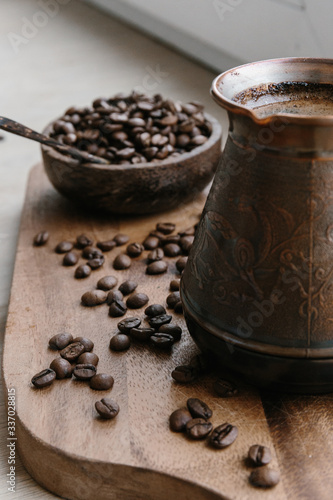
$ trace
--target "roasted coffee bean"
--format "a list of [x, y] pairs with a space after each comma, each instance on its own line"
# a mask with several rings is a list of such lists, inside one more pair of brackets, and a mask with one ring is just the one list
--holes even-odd
[[96, 366], [92, 364], [77, 364], [74, 369], [73, 372], [74, 376], [79, 380], [90, 380], [96, 373]]
[[127, 307], [125, 303], [121, 300], [114, 300], [111, 304], [109, 310], [109, 316], [114, 317], [120, 317], [127, 313]]
[[122, 270], [127, 269], [130, 267], [132, 262], [130, 257], [128, 255], [124, 254], [119, 254], [115, 259], [113, 263], [113, 265], [114, 269], [118, 270]]
[[149, 236], [144, 240], [143, 245], [146, 250], [152, 250], [156, 249], [159, 245], [160, 244], [160, 240], [156, 237], [152, 236]]
[[97, 288], [104, 291], [108, 291], [115, 287], [117, 285], [118, 281], [116, 277], [112, 276], [106, 276], [102, 278], [97, 282]]
[[161, 242], [162, 245], [164, 246], [168, 244], [176, 244], [178, 245], [180, 240], [180, 236], [177, 234], [170, 234], [172, 235], [165, 236], [163, 240]]
[[269, 448], [265, 446], [259, 445], [252, 445], [249, 450], [248, 455], [248, 457], [255, 466], [260, 466], [267, 465], [271, 460], [271, 453]]
[[95, 406], [96, 410], [101, 418], [106, 419], [112, 419], [116, 417], [118, 415], [119, 411], [119, 407], [117, 403], [113, 400], [109, 398], [103, 398], [102, 400], [95, 403]]
[[172, 257], [178, 256], [181, 252], [181, 250], [180, 246], [175, 243], [167, 243], [163, 248], [165, 256]]
[[181, 133], [183, 134], [178, 135], [176, 139], [176, 143], [178, 147], [185, 149], [189, 144], [191, 139], [189, 135], [187, 134]]
[[84, 248], [82, 252], [82, 257], [89, 260], [93, 259], [102, 255], [102, 251], [99, 248], [91, 246], [88, 246]]
[[155, 333], [155, 329], [153, 328], [147, 328], [149, 327], [141, 328], [135, 327], [130, 330], [130, 336], [135, 339], [141, 341], [148, 341], [153, 334]]
[[175, 291], [168, 295], [166, 301], [169, 308], [173, 309], [175, 306], [180, 300], [180, 293], [179, 291]]
[[189, 412], [186, 408], [183, 408], [176, 410], [170, 415], [169, 419], [169, 423], [170, 429], [174, 432], [182, 432], [186, 430], [186, 425], [192, 418], [191, 414]]
[[131, 329], [140, 327], [141, 321], [140, 319], [136, 317], [129, 317], [124, 319], [117, 324], [117, 326], [120, 332], [126, 334], [130, 334]]
[[93, 350], [94, 346], [94, 344], [92, 340], [88, 338], [81, 336], [75, 337], [73, 342], [80, 342], [85, 348], [85, 352], [89, 352]]
[[55, 371], [49, 368], [47, 368], [33, 376], [31, 380], [31, 381], [33, 385], [37, 388], [41, 388], [49, 386], [52, 384], [56, 377], [56, 375]]
[[187, 256], [183, 256], [178, 259], [176, 263], [176, 267], [179, 272], [182, 272], [185, 268], [188, 258]]
[[113, 240], [108, 240], [106, 241], [98, 242], [96, 246], [101, 250], [104, 252], [108, 252], [112, 250], [112, 249], [116, 247], [116, 242]]
[[182, 236], [180, 240], [180, 246], [184, 253], [187, 254], [188, 254], [192, 246], [194, 240], [194, 236]]
[[161, 315], [166, 314], [166, 310], [165, 309], [162, 305], [158, 304], [152, 304], [145, 309], [145, 314], [150, 317], [160, 316]]
[[71, 242], [65, 241], [61, 241], [63, 242], [58, 243], [56, 247], [55, 248], [55, 252], [59, 254], [61, 254], [69, 252], [73, 249], [73, 245]]
[[98, 290], [89, 291], [84, 293], [81, 298], [81, 301], [84, 306], [88, 306], [90, 307], [100, 305], [106, 302], [107, 298], [107, 295], [105, 291], [97, 289]]
[[151, 251], [150, 251], [147, 257], [149, 263], [150, 263], [162, 260], [164, 257], [164, 252], [161, 248], [157, 248]]
[[164, 333], [168, 334], [172, 336], [175, 342], [180, 340], [181, 338], [182, 332], [182, 328], [176, 324], [170, 323], [169, 324], [165, 324], [161, 326], [158, 330], [158, 333]]
[[77, 248], [83, 249], [85, 247], [93, 245], [93, 240], [86, 235], [84, 234], [82, 234], [78, 236], [76, 240], [76, 244]]
[[280, 476], [279, 472], [270, 468], [266, 466], [265, 467], [261, 467], [251, 472], [249, 479], [252, 485], [257, 487], [268, 488], [276, 486], [280, 480]]
[[130, 257], [134, 258], [140, 256], [144, 250], [144, 246], [139, 243], [133, 243], [127, 246], [127, 253]]
[[70, 362], [75, 361], [84, 351], [85, 353], [85, 349], [84, 345], [79, 342], [73, 342], [66, 347], [60, 351], [60, 356]]
[[178, 314], [182, 314], [183, 312], [183, 306], [181, 301], [180, 301], [176, 303], [174, 307], [174, 312]]
[[[121, 246], [126, 244], [129, 240], [129, 236], [128, 235], [119, 233], [120, 234], [116, 234], [113, 239], [115, 242], [117, 246]], [[118, 153], [119, 155], [119, 152]]]
[[164, 261], [162, 260], [158, 260], [160, 261], [153, 262], [147, 266], [146, 271], [147, 274], [152, 275], [156, 275], [161, 274], [166, 272], [168, 268], [168, 264]]
[[99, 269], [104, 263], [105, 261], [105, 259], [103, 255], [101, 255], [92, 259], [88, 260], [87, 265], [93, 270]]
[[73, 367], [70, 362], [60, 357], [53, 360], [50, 365], [50, 369], [54, 371], [56, 374], [56, 378], [59, 379], [70, 378], [72, 375]]
[[213, 427], [211, 422], [207, 422], [207, 421], [201, 418], [195, 418], [187, 422], [186, 427], [186, 432], [189, 438], [193, 439], [194, 440], [200, 440], [205, 438], [209, 435], [212, 430]]
[[221, 449], [225, 448], [233, 443], [236, 439], [238, 435], [238, 431], [237, 427], [232, 425], [228, 423], [224, 423], [215, 428], [209, 438], [210, 445], [217, 449]]
[[189, 366], [191, 365], [179, 365], [181, 366], [177, 366], [172, 372], [171, 375], [174, 380], [180, 383], [190, 383], [196, 380], [198, 373], [195, 369], [196, 368]]
[[74, 251], [70, 251], [64, 255], [63, 262], [62, 262], [64, 266], [71, 266], [76, 265], [79, 259], [79, 255], [75, 252]]
[[128, 298], [126, 302], [127, 307], [131, 309], [137, 309], [142, 307], [148, 303], [149, 299], [149, 298], [146, 294], [137, 292], [133, 292]]
[[128, 335], [122, 333], [118, 333], [111, 338], [110, 343], [110, 349], [116, 351], [122, 351], [127, 350], [130, 346], [131, 343]]
[[114, 384], [114, 380], [112, 376], [108, 374], [102, 373], [101, 373], [94, 375], [90, 380], [90, 388], [94, 389], [95, 390], [108, 390], [112, 388]]
[[77, 279], [83, 279], [90, 276], [91, 272], [91, 268], [87, 265], [81, 265], [77, 267], [75, 271], [74, 276]]
[[237, 388], [231, 383], [228, 381], [221, 379], [217, 379], [214, 383], [213, 388], [218, 397], [227, 398], [235, 396], [238, 392]]
[[212, 410], [208, 407], [208, 405], [201, 400], [197, 398], [189, 398], [187, 401], [187, 405], [188, 409], [193, 417], [194, 418], [198, 418], [207, 419], [211, 418], [212, 414]]
[[175, 279], [170, 282], [170, 291], [179, 291], [180, 287], [180, 281], [179, 279]]
[[137, 287], [138, 286], [137, 282], [130, 280], [128, 280], [124, 282], [119, 286], [119, 290], [124, 296], [127, 295], [131, 294]]
[[172, 316], [167, 314], [160, 314], [162, 315], [155, 316], [149, 319], [149, 325], [157, 330], [162, 326], [162, 325], [170, 323], [172, 319]]
[[160, 244], [164, 244], [163, 243], [166, 238], [166, 235], [159, 231], [155, 230], [154, 230], [150, 232], [149, 235], [150, 236], [158, 238], [160, 242]]
[[46, 231], [42, 231], [35, 235], [33, 242], [34, 246], [42, 246], [46, 244], [49, 238], [49, 233]]
[[72, 334], [65, 332], [63, 333], [57, 334], [50, 338], [49, 342], [49, 346], [51, 349], [58, 350], [64, 349], [66, 346], [73, 342], [73, 338]]
[[158, 223], [156, 226], [156, 230], [162, 232], [162, 233], [167, 235], [172, 233], [175, 229], [176, 228], [175, 224], [167, 222], [165, 223]]
[[117, 301], [122, 301], [123, 299], [123, 294], [118, 290], [113, 290], [109, 292], [107, 296], [107, 304], [110, 305], [114, 302]]
[[155, 334], [150, 337], [150, 340], [152, 344], [160, 349], [167, 350], [171, 348], [174, 342], [173, 336], [166, 333], [153, 333]]
[[95, 353], [91, 352], [83, 352], [85, 353], [81, 354], [77, 360], [77, 363], [80, 364], [92, 364], [96, 366], [97, 366], [98, 362], [99, 362], [99, 358]]

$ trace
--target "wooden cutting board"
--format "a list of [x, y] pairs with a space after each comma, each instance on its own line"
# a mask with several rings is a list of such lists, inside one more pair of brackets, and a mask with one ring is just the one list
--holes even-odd
[[[54, 252], [55, 245], [62, 240], [72, 240], [83, 231], [96, 240], [107, 240], [119, 231], [129, 234], [132, 241], [141, 242], [158, 221], [173, 221], [180, 231], [196, 223], [204, 202], [204, 196], [167, 214], [152, 216], [120, 219], [109, 216], [102, 218], [90, 213], [83, 213], [56, 193], [49, 183], [42, 169], [39, 165], [31, 171], [21, 225], [4, 346], [3, 372], [6, 388], [15, 388], [17, 409], [16, 422], [17, 447], [24, 465], [38, 483], [61, 497], [78, 500], [166, 500], [174, 497], [180, 500], [255, 499], [277, 500], [294, 499], [331, 499], [333, 490], [333, 432], [332, 395], [307, 397], [262, 394], [255, 388], [240, 383], [238, 396], [230, 399], [220, 399], [213, 394], [212, 385], [216, 377], [214, 373], [188, 386], [176, 384], [170, 376], [175, 365], [187, 363], [197, 350], [187, 331], [183, 317], [175, 314], [173, 320], [184, 328], [183, 339], [174, 346], [171, 354], [162, 353], [143, 345], [132, 345], [128, 352], [120, 353], [111, 352], [108, 347], [110, 338], [116, 331], [117, 319], [109, 318], [107, 305], [85, 309], [79, 302], [84, 291], [94, 289], [99, 278], [111, 274], [118, 277], [119, 283], [130, 277], [139, 281], [138, 291], [148, 293], [151, 303], [165, 303], [170, 281], [176, 274], [175, 259], [170, 259], [169, 272], [162, 276], [146, 276], [144, 258], [136, 259], [128, 271], [113, 271], [111, 262], [122, 249], [118, 247], [108, 254], [103, 268], [92, 273], [88, 280], [73, 279], [73, 269], [61, 266], [62, 257]], [[94, 350], [100, 358], [98, 370], [112, 374], [116, 382], [111, 392], [92, 391], [85, 383], [72, 380], [57, 381], [49, 388], [35, 390], [29, 382], [32, 376], [49, 365], [55, 354], [47, 348], [50, 336], [63, 331], [91, 338], [95, 344]], [[185, 405], [188, 397], [198, 397], [207, 402], [213, 411], [212, 422], [217, 425], [227, 421], [238, 426], [239, 436], [235, 443], [225, 450], [212, 450], [203, 442], [191, 442], [182, 435], [169, 432], [168, 417], [173, 410]], [[274, 489], [265, 491], [253, 488], [247, 480], [252, 469], [245, 459], [249, 447], [256, 443], [269, 446], [273, 453], [272, 467], [280, 469], [282, 480]], [[94, 410], [94, 402], [109, 395], [120, 405], [120, 414], [113, 421], [101, 421]], [[32, 238], [38, 232], [46, 228], [52, 236], [45, 247], [32, 247]], [[143, 318], [143, 309], [133, 313]]]

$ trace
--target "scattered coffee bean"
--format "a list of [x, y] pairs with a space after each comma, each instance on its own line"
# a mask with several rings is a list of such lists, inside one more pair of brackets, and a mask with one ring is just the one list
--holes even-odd
[[168, 223], [158, 223], [156, 226], [156, 230], [163, 233], [164, 234], [168, 234], [172, 233], [175, 229], [176, 228], [175, 224], [166, 222]]
[[112, 302], [109, 309], [109, 315], [112, 317], [120, 317], [124, 315], [127, 311], [127, 307], [125, 303], [123, 301], [119, 300], [116, 300]]
[[152, 304], [145, 309], [145, 314], [150, 317], [154, 317], [166, 314], [166, 310], [165, 309], [162, 305], [158, 304]]
[[124, 319], [117, 324], [117, 326], [120, 332], [126, 334], [130, 334], [131, 329], [140, 327], [141, 321], [140, 319], [136, 317], [129, 317]]
[[87, 246], [83, 249], [82, 253], [82, 257], [89, 260], [102, 256], [102, 252], [99, 248], [91, 246]]
[[210, 436], [209, 442], [214, 448], [221, 449], [225, 448], [233, 443], [236, 439], [238, 435], [238, 431], [237, 427], [232, 425], [228, 423], [224, 423], [215, 428]]
[[170, 429], [174, 432], [182, 432], [186, 430], [186, 425], [192, 418], [191, 414], [189, 412], [186, 408], [182, 408], [175, 411], [170, 415], [169, 419], [169, 423]]
[[105, 261], [105, 259], [103, 255], [102, 255], [89, 260], [88, 259], [87, 265], [93, 270], [99, 269], [104, 263]]
[[113, 336], [110, 341], [110, 349], [116, 351], [122, 351], [127, 350], [130, 346], [131, 343], [128, 335], [121, 333], [120, 333]]
[[184, 257], [181, 257], [177, 260], [176, 265], [177, 270], [181, 273], [185, 268], [188, 258], [187, 256], [182, 256]]
[[67, 252], [64, 256], [62, 264], [65, 266], [71, 266], [76, 265], [79, 259], [79, 257], [77, 253], [73, 251]]
[[47, 368], [38, 373], [32, 377], [31, 381], [33, 385], [37, 388], [41, 388], [49, 386], [52, 384], [56, 377], [56, 375], [55, 371], [49, 368]]
[[93, 350], [94, 346], [94, 344], [92, 340], [88, 338], [80, 336], [77, 337], [73, 339], [75, 340], [72, 342], [79, 342], [84, 346], [85, 350], [85, 352], [90, 352]]
[[212, 414], [212, 411], [205, 402], [197, 398], [189, 398], [187, 401], [187, 405], [188, 409], [193, 417], [194, 418], [198, 418], [207, 419], [211, 418]]
[[162, 260], [158, 260], [160, 261], [153, 262], [147, 266], [146, 271], [147, 274], [152, 275], [156, 275], [164, 273], [167, 271], [168, 266], [166, 262]]
[[149, 263], [160, 261], [164, 258], [164, 252], [161, 248], [157, 248], [151, 251], [150, 251], [147, 257]]
[[99, 359], [99, 358], [95, 353], [91, 352], [85, 352], [81, 354], [77, 360], [77, 363], [80, 364], [92, 364], [96, 366], [98, 365]]
[[144, 342], [149, 340], [151, 336], [155, 333], [155, 329], [146, 327], [141, 328], [135, 327], [130, 330], [130, 336], [136, 340]]
[[186, 427], [186, 432], [188, 436], [189, 437], [194, 440], [200, 440], [205, 438], [209, 435], [212, 430], [213, 427], [211, 422], [207, 422], [207, 421], [201, 418], [195, 418], [187, 422]]
[[79, 380], [90, 380], [96, 373], [96, 366], [92, 364], [77, 364], [74, 369], [73, 372], [74, 376]]
[[265, 446], [259, 445], [252, 445], [249, 450], [248, 455], [248, 457], [255, 466], [260, 466], [267, 465], [271, 460], [271, 453], [269, 448]]
[[97, 288], [104, 291], [108, 291], [115, 287], [117, 285], [118, 281], [116, 277], [112, 276], [106, 276], [102, 278], [97, 282]]
[[50, 338], [49, 342], [49, 346], [50, 348], [55, 350], [59, 350], [63, 349], [71, 343], [73, 342], [73, 338], [72, 334], [65, 332], [63, 333], [57, 334]]
[[146, 250], [152, 250], [156, 249], [159, 245], [160, 241], [157, 237], [151, 236], [149, 236], [144, 240], [143, 245]]
[[189, 366], [191, 365], [181, 365], [177, 367], [172, 371], [171, 375], [174, 380], [180, 383], [186, 384], [195, 381], [198, 375], [198, 372], [194, 369], [196, 368]]
[[129, 236], [128, 235], [119, 233], [120, 234], [116, 234], [113, 239], [115, 242], [117, 246], [121, 246], [126, 244], [129, 240]]
[[84, 352], [85, 352], [85, 348], [84, 345], [79, 342], [73, 342], [66, 347], [60, 351], [60, 356], [65, 359], [71, 362], [75, 360]]
[[180, 293], [179, 291], [175, 291], [168, 295], [166, 301], [169, 308], [174, 309], [175, 305], [180, 301]]
[[124, 254], [119, 254], [115, 259], [113, 263], [113, 265], [114, 269], [118, 270], [122, 270], [127, 269], [130, 267], [132, 262], [130, 257], [128, 255]]
[[114, 302], [117, 301], [122, 301], [123, 299], [123, 294], [118, 290], [113, 290], [109, 292], [107, 298], [107, 304], [110, 305]]
[[124, 282], [119, 286], [119, 291], [124, 295], [128, 295], [132, 293], [137, 287], [138, 286], [137, 282], [129, 280], [128, 280]]
[[217, 379], [214, 383], [213, 387], [215, 392], [217, 396], [224, 398], [227, 398], [235, 396], [238, 392], [237, 388], [231, 383], [228, 381], [221, 379]]
[[160, 242], [160, 244], [162, 244], [166, 237], [163, 233], [156, 230], [154, 230], [149, 233], [149, 236], [152, 236], [158, 238]]
[[139, 243], [133, 243], [127, 246], [127, 253], [130, 257], [134, 258], [140, 256], [144, 250], [144, 246]]
[[172, 316], [167, 314], [160, 314], [162, 315], [155, 316], [149, 319], [149, 325], [157, 330], [162, 326], [162, 325], [170, 323], [172, 319]]
[[174, 312], [178, 314], [182, 314], [183, 312], [183, 306], [181, 301], [180, 301], [176, 303], [174, 307]]
[[76, 268], [74, 275], [76, 279], [83, 279], [90, 276], [91, 272], [91, 268], [87, 265], [81, 265]]
[[59, 254], [61, 254], [69, 252], [73, 249], [73, 245], [71, 242], [65, 241], [61, 241], [63, 242], [58, 243], [56, 247], [55, 248], [55, 252]]
[[251, 472], [249, 480], [250, 480], [251, 484], [257, 487], [268, 488], [276, 486], [280, 480], [280, 476], [279, 472], [270, 468], [266, 466], [265, 467], [261, 467]]
[[162, 242], [161, 242], [163, 246], [167, 245], [168, 244], [177, 244], [179, 247], [180, 236], [177, 234], [173, 234], [175, 235], [171, 235], [165, 236], [165, 237]]
[[150, 338], [151, 343], [155, 346], [161, 349], [166, 350], [167, 350], [171, 348], [174, 342], [173, 336], [166, 333], [154, 333]]
[[158, 333], [164, 333], [168, 334], [172, 336], [175, 342], [180, 340], [181, 338], [182, 332], [182, 328], [176, 324], [170, 323], [169, 324], [165, 324], [161, 326], [158, 330]]
[[90, 388], [94, 389], [95, 390], [108, 390], [112, 388], [114, 384], [114, 380], [112, 376], [108, 374], [102, 373], [101, 373], [94, 375], [90, 380]]
[[175, 243], [168, 243], [163, 247], [164, 253], [166, 256], [170, 257], [174, 257], [178, 256], [181, 252], [181, 250], [180, 246]]
[[101, 250], [104, 252], [108, 252], [112, 250], [112, 249], [116, 247], [116, 242], [113, 240], [108, 240], [106, 241], [98, 242], [96, 246]]
[[88, 237], [87, 235], [83, 234], [82, 234], [78, 236], [76, 240], [76, 244], [77, 248], [83, 249], [85, 247], [93, 245], [93, 240]]
[[148, 303], [149, 299], [149, 298], [146, 294], [137, 292], [133, 292], [128, 298], [126, 302], [127, 307], [131, 309], [137, 309], [142, 307]]
[[180, 287], [180, 281], [179, 279], [175, 279], [170, 282], [170, 291], [179, 291]]
[[113, 400], [109, 398], [103, 398], [102, 400], [95, 403], [96, 412], [97, 411], [101, 418], [106, 419], [112, 419], [116, 417], [118, 415], [119, 411], [119, 407], [117, 403]]
[[73, 367], [70, 362], [60, 357], [53, 360], [50, 365], [50, 369], [54, 371], [56, 374], [56, 378], [59, 379], [70, 378], [72, 375]]
[[98, 290], [89, 291], [84, 293], [81, 298], [81, 301], [84, 306], [88, 306], [90, 307], [100, 305], [106, 302], [107, 298], [107, 295], [105, 291], [97, 289]]
[[182, 236], [180, 240], [180, 245], [184, 253], [187, 254], [189, 253], [192, 246], [194, 240], [194, 236]]
[[46, 231], [42, 231], [35, 235], [33, 242], [34, 246], [42, 246], [46, 244], [49, 238], [49, 233]]

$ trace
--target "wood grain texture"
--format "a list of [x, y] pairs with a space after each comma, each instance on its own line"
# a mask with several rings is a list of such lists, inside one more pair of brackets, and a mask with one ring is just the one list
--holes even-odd
[[[108, 216], [103, 219], [92, 214], [80, 212], [52, 189], [42, 170], [39, 166], [32, 171], [22, 220], [5, 339], [3, 366], [6, 387], [15, 387], [17, 395], [17, 443], [22, 460], [29, 473], [44, 487], [66, 498], [85, 500], [92, 499], [133, 499], [162, 500], [175, 496], [185, 499], [288, 499], [283, 487], [284, 480], [271, 492], [253, 489], [248, 483], [249, 469], [244, 459], [251, 444], [258, 443], [274, 448], [259, 394], [256, 389], [241, 385], [239, 396], [229, 400], [219, 399], [212, 393], [213, 374], [190, 386], [180, 386], [172, 381], [171, 370], [178, 364], [188, 361], [197, 350], [186, 330], [183, 318], [175, 314], [175, 320], [184, 327], [185, 334], [170, 356], [136, 344], [126, 353], [112, 353], [108, 347], [109, 339], [116, 330], [117, 319], [110, 319], [106, 305], [86, 309], [79, 304], [82, 293], [95, 287], [98, 278], [112, 273], [121, 281], [134, 276], [140, 284], [138, 290], [150, 295], [150, 303], [159, 302], [165, 304], [169, 283], [175, 275], [175, 260], [170, 259], [169, 272], [163, 276], [145, 276], [145, 261], [139, 257], [129, 270], [115, 272], [110, 265], [114, 256], [123, 249], [117, 248], [107, 255], [103, 269], [96, 271], [86, 280], [78, 281], [73, 278], [73, 269], [61, 266], [62, 257], [54, 253], [55, 244], [64, 239], [72, 240], [83, 231], [91, 235], [95, 240], [111, 238], [116, 232], [127, 232], [133, 241], [141, 241], [159, 220], [175, 221], [179, 231], [196, 222], [202, 208], [204, 196], [166, 215], [119, 219]], [[95, 351], [100, 358], [98, 371], [111, 373], [116, 381], [110, 395], [122, 408], [114, 421], [99, 421], [94, 410], [94, 402], [107, 394], [91, 390], [86, 384], [72, 380], [57, 381], [52, 387], [37, 391], [30, 386], [31, 376], [47, 366], [55, 356], [47, 347], [48, 339], [54, 334], [65, 330], [90, 337], [95, 343]], [[203, 442], [190, 442], [184, 436], [172, 433], [168, 430], [168, 416], [175, 409], [184, 405], [189, 396], [199, 397], [208, 402], [214, 412], [212, 421], [216, 425], [228, 421], [239, 427], [239, 438], [228, 450], [213, 451]], [[32, 247], [34, 233], [46, 228], [52, 234], [46, 247]], [[272, 466], [278, 468], [275, 453]], [[143, 317], [143, 309], [134, 313]]]

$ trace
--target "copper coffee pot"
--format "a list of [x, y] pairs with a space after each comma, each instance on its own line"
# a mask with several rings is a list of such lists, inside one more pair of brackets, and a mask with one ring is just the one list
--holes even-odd
[[201, 349], [214, 358], [219, 364], [242, 374], [255, 384], [281, 390], [305, 393], [333, 391], [333, 59], [286, 58], [252, 63], [232, 69], [218, 76], [213, 83], [212, 94], [217, 103], [228, 111], [230, 123], [227, 142], [205, 206], [182, 281], [181, 290], [185, 316], [191, 334]]

